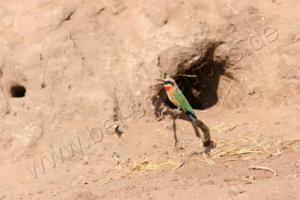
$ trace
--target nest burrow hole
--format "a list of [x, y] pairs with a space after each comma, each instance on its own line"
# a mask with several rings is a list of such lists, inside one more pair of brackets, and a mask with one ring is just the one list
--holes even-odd
[[[203, 110], [211, 107], [217, 104], [219, 99], [218, 96], [218, 89], [220, 78], [223, 75], [229, 76], [231, 78], [229, 73], [226, 73], [227, 63], [226, 59], [215, 61], [214, 58], [214, 52], [217, 46], [213, 46], [206, 51], [204, 58], [190, 65], [186, 71], [181, 72], [172, 77], [176, 82], [178, 86], [181, 90], [193, 108]], [[175, 106], [169, 101], [165, 92], [163, 88], [157, 91], [153, 99], [153, 104], [156, 109], [155, 115], [160, 116], [160, 107], [161, 103], [163, 103], [170, 108], [175, 108]], [[164, 74], [163, 77], [168, 75]]]

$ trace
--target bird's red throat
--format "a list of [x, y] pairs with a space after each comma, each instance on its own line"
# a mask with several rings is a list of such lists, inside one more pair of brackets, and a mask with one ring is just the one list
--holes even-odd
[[166, 91], [167, 91], [171, 90], [172, 86], [170, 85], [165, 85], [164, 87]]

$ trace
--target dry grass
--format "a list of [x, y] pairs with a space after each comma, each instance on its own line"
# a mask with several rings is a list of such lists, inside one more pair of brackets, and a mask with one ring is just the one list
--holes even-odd
[[256, 139], [252, 138], [249, 137], [242, 141], [233, 143], [222, 141], [217, 142], [217, 148], [208, 155], [212, 158], [230, 157], [235, 156], [241, 157], [244, 155], [252, 155], [256, 157], [256, 158], [260, 155], [264, 153], [268, 153], [269, 149], [267, 148], [263, 145], [259, 143]]
[[183, 163], [179, 161], [176, 161], [168, 159], [166, 160], [162, 160], [154, 162], [149, 161], [145, 161], [139, 164], [135, 164], [131, 169], [133, 171], [153, 170], [157, 169], [164, 166], [178, 166], [177, 168], [182, 166], [183, 164]]
[[[280, 140], [267, 141], [258, 136], [259, 137], [246, 137], [243, 141], [235, 142], [231, 142], [222, 140], [216, 141], [217, 147], [207, 154], [203, 152], [194, 152], [188, 155], [185, 155], [183, 159], [164, 159], [156, 161], [152, 161], [148, 160], [137, 163], [130, 164], [130, 171], [132, 172], [152, 170], [156, 170], [165, 167], [174, 167], [173, 172], [174, 171], [181, 167], [190, 159], [196, 159], [201, 162], [205, 163], [209, 165], [213, 165], [217, 163], [224, 163], [245, 160], [258, 160], [262, 161], [267, 159], [271, 156], [279, 156], [285, 151], [289, 150], [294, 151], [300, 151], [300, 140], [297, 140], [281, 142]], [[273, 172], [276, 177], [277, 172], [269, 168], [260, 166], [252, 166], [251, 169], [256, 170], [264, 170]], [[126, 167], [129, 167], [128, 162]]]

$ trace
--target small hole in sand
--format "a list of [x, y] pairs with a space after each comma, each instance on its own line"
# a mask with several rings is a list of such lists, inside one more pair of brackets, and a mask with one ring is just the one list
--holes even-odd
[[24, 86], [17, 84], [12, 86], [11, 85], [10, 92], [11, 97], [18, 98], [24, 97], [26, 93], [26, 88]]
[[43, 82], [41, 85], [41, 88], [45, 88], [46, 87], [46, 83]]

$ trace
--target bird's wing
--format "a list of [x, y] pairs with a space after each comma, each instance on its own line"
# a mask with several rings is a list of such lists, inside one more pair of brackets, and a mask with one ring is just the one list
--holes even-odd
[[188, 112], [194, 115], [195, 115], [195, 114], [191, 106], [186, 98], [179, 88], [176, 88], [174, 92], [174, 96], [179, 103], [181, 108], [182, 108], [184, 112]]

